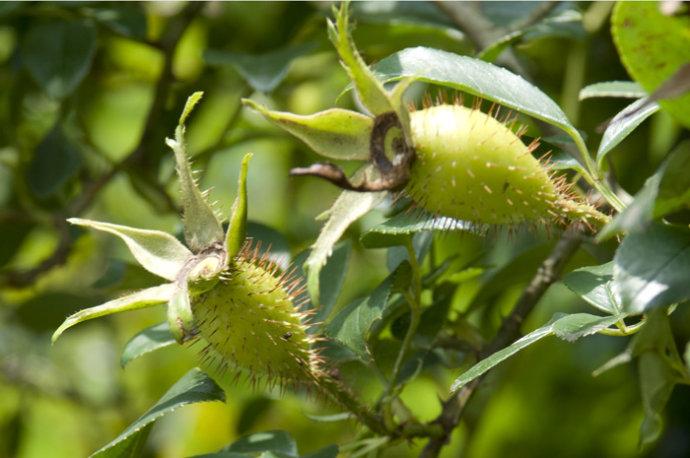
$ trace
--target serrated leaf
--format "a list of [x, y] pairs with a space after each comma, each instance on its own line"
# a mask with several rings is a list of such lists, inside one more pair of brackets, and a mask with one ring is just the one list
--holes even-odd
[[519, 76], [509, 71], [480, 60], [432, 48], [417, 47], [405, 49], [387, 57], [373, 66], [373, 70], [382, 81], [387, 82], [407, 77], [420, 81], [451, 87], [498, 103], [512, 109], [532, 116], [562, 129], [579, 144], [583, 143], [582, 137], [557, 104], [539, 89]]
[[225, 402], [225, 395], [222, 389], [211, 379], [198, 368], [194, 368], [177, 381], [161, 398], [155, 405], [123, 431], [118, 437], [96, 452], [91, 456], [101, 458], [120, 457], [122, 444], [140, 434], [161, 417], [185, 405], [203, 402], [218, 401]]
[[395, 111], [383, 86], [364, 62], [356, 48], [349, 31], [349, 2], [342, 2], [339, 9], [336, 13], [336, 25], [328, 20], [328, 34], [340, 57], [342, 62], [352, 81], [359, 99], [366, 108], [374, 115]]
[[[687, 32], [690, 27], [690, 18], [686, 15], [665, 15], [661, 13], [658, 2], [618, 2], [614, 8], [611, 20], [612, 34], [622, 62], [630, 75], [650, 94], [660, 88], [684, 65], [690, 62], [690, 37]], [[686, 127], [690, 127], [690, 93], [673, 99], [660, 101], [660, 105], [672, 115], [675, 119]]]
[[[166, 139], [166, 143], [174, 152], [178, 175], [180, 183], [183, 211], [184, 232], [186, 241], [191, 250], [196, 253], [215, 244], [223, 241], [224, 235], [221, 225], [211, 206], [199, 189], [196, 181], [193, 176], [185, 143], [185, 124], [179, 124], [175, 132], [175, 139]], [[197, 92], [188, 98], [180, 120], [184, 122], [200, 98], [202, 93]]]
[[249, 152], [243, 158], [241, 163], [237, 186], [237, 195], [232, 207], [229, 223], [226, 235], [225, 244], [227, 255], [227, 263], [229, 264], [233, 258], [237, 255], [244, 244], [246, 239], [247, 217], [248, 206], [247, 189], [247, 183], [248, 165], [253, 155]]
[[630, 234], [623, 241], [616, 252], [614, 259], [614, 286], [621, 296], [624, 311], [635, 314], [643, 313], [653, 308], [683, 301], [690, 298], [690, 239], [690, 233], [687, 229], [659, 224], [652, 224], [643, 231]]
[[70, 141], [63, 132], [62, 126], [58, 124], [43, 138], [34, 151], [26, 171], [26, 176], [29, 187], [34, 194], [40, 198], [50, 197], [60, 191], [63, 187], [80, 169], [82, 160], [79, 148]]
[[21, 57], [30, 74], [49, 95], [56, 98], [62, 98], [72, 93], [88, 73], [95, 53], [97, 33], [95, 27], [87, 21], [79, 20], [71, 20], [53, 19], [48, 21], [38, 21], [32, 22], [23, 42]]
[[612, 285], [614, 264], [612, 260], [611, 262], [597, 266], [590, 266], [577, 269], [569, 273], [563, 278], [563, 282], [567, 287], [580, 296], [586, 301], [595, 307], [605, 312], [616, 315], [620, 313], [620, 297], [613, 290]]
[[135, 310], [167, 302], [172, 296], [175, 286], [171, 283], [145, 289], [94, 307], [88, 308], [75, 313], [67, 318], [54, 333], [52, 337], [53, 344], [66, 329], [84, 321], [99, 317], [131, 310]]
[[263, 54], [256, 55], [216, 50], [209, 50], [204, 55], [206, 62], [211, 65], [230, 65], [245, 79], [253, 89], [262, 92], [271, 92], [282, 82], [287, 75], [291, 65], [295, 59], [314, 51], [318, 46], [314, 43], [305, 43], [303, 44], [293, 45]]
[[366, 298], [353, 302], [338, 313], [326, 327], [327, 334], [345, 345], [356, 353], [362, 361], [371, 361], [372, 357], [367, 345], [372, 328], [384, 315], [392, 294], [403, 286], [409, 284], [411, 272], [410, 263], [404, 262], [392, 273]]
[[386, 197], [384, 192], [372, 193], [361, 193], [349, 191], [343, 191], [329, 211], [330, 215], [313, 246], [304, 268], [307, 273], [307, 286], [312, 299], [312, 304], [319, 306], [319, 288], [320, 272], [332, 252], [334, 246], [348, 227], [355, 221], [375, 207]]
[[451, 387], [451, 393], [456, 392], [468, 383], [482, 375], [494, 367], [530, 345], [550, 335], [556, 335], [561, 338], [569, 341], [573, 341], [581, 337], [595, 333], [618, 321], [621, 316], [612, 316], [604, 317], [583, 313], [562, 316], [556, 316], [546, 325], [526, 335], [512, 344], [496, 352], [475, 364], [454, 381]]
[[334, 108], [310, 115], [298, 115], [287, 112], [272, 111], [250, 99], [243, 99], [242, 102], [260, 113], [267, 119], [303, 141], [318, 154], [332, 159], [353, 160], [369, 160], [369, 144], [373, 123], [372, 118], [353, 111]]
[[647, 99], [639, 99], [626, 107], [614, 117], [608, 125], [602, 137], [597, 153], [597, 162], [600, 168], [607, 154], [621, 142], [647, 118], [659, 110], [659, 105], [656, 103], [647, 103]]
[[469, 222], [457, 220], [448, 217], [434, 216], [420, 210], [416, 210], [413, 212], [403, 212], [396, 215], [383, 223], [371, 228], [360, 237], [360, 240], [365, 247], [370, 248], [378, 248], [387, 247], [404, 244], [408, 236], [427, 231], [439, 231], [472, 230], [477, 228]]
[[171, 333], [167, 321], [144, 329], [133, 337], [126, 343], [121, 356], [120, 363], [123, 368], [133, 360], [156, 350], [170, 346], [177, 343]]
[[278, 430], [267, 431], [249, 434], [242, 437], [222, 450], [225, 452], [244, 453], [244, 454], [269, 451], [283, 454], [293, 457], [299, 457], [296, 444], [294, 440], [286, 431]]
[[647, 94], [638, 83], [631, 81], [608, 81], [591, 84], [580, 90], [579, 96], [579, 100], [583, 100], [593, 98], [603, 98], [607, 97], [616, 98], [632, 98], [636, 99], [646, 97]]
[[125, 242], [135, 259], [147, 270], [161, 277], [171, 281], [176, 279], [185, 262], [192, 254], [187, 248], [171, 235], [161, 231], [139, 229], [126, 226], [77, 218], [71, 218], [67, 220], [73, 224], [91, 228], [118, 236]]

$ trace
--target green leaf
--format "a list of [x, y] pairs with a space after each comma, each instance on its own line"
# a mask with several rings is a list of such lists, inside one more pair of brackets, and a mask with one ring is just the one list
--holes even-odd
[[65, 97], [74, 91], [87, 74], [91, 66], [96, 47], [97, 29], [88, 22], [81, 20], [68, 20], [54, 19], [49, 21], [41, 21], [33, 22], [25, 37], [21, 53], [24, 64], [31, 75], [42, 88], [51, 96], [57, 98]]
[[383, 86], [364, 62], [356, 48], [349, 31], [349, 2], [342, 2], [339, 9], [336, 13], [336, 24], [328, 20], [328, 34], [340, 57], [343, 65], [347, 71], [353, 83], [358, 97], [364, 106], [374, 115], [395, 111]]
[[573, 341], [581, 337], [593, 334], [605, 328], [619, 320], [621, 316], [610, 316], [604, 317], [583, 313], [562, 316], [556, 316], [546, 325], [526, 335], [512, 344], [496, 352], [475, 364], [454, 381], [451, 387], [451, 393], [456, 392], [468, 383], [482, 375], [494, 367], [530, 345], [550, 335], [555, 335], [568, 341]]
[[230, 219], [226, 235], [225, 246], [227, 253], [227, 263], [229, 264], [233, 258], [237, 255], [244, 244], [246, 239], [247, 217], [248, 206], [247, 191], [247, 181], [248, 165], [253, 155], [249, 153], [243, 157], [240, 168], [237, 187], [237, 195], [232, 207]]
[[416, 210], [411, 212], [403, 212], [396, 215], [383, 223], [371, 228], [360, 237], [360, 240], [365, 247], [370, 248], [378, 248], [387, 247], [404, 244], [408, 236], [413, 235], [417, 233], [438, 230], [436, 231], [472, 230], [476, 227], [469, 222], [452, 219], [448, 217], [434, 216], [420, 210]]
[[260, 432], [247, 435], [242, 437], [222, 450], [223, 452], [245, 453], [243, 454], [269, 451], [283, 454], [293, 457], [299, 457], [296, 444], [294, 440], [287, 432], [280, 430], [274, 430], [272, 431]]
[[302, 458], [337, 458], [339, 451], [339, 446], [334, 444], [328, 446], [309, 454], [303, 456]]
[[145, 289], [105, 303], [98, 306], [85, 309], [78, 312], [68, 317], [53, 334], [52, 340], [53, 344], [65, 330], [77, 324], [87, 320], [116, 313], [143, 308], [167, 302], [172, 296], [175, 286], [171, 283]]
[[620, 293], [624, 311], [635, 314], [643, 313], [652, 308], [683, 301], [690, 298], [690, 239], [690, 233], [687, 229], [659, 224], [652, 224], [646, 230], [628, 235], [619, 247], [614, 258], [614, 286]]
[[597, 266], [590, 266], [577, 269], [569, 273], [563, 278], [563, 282], [567, 287], [580, 296], [586, 301], [595, 307], [607, 313], [616, 315], [620, 313], [621, 304], [620, 297], [613, 290], [612, 285], [614, 264], [612, 260], [611, 262]]
[[167, 321], [170, 333], [178, 343], [183, 343], [195, 335], [195, 329], [194, 316], [192, 311], [189, 288], [186, 278], [178, 281], [174, 291], [170, 298], [167, 310]]
[[327, 326], [326, 333], [352, 350], [364, 361], [372, 361], [372, 356], [367, 344], [373, 325], [383, 318], [390, 301], [391, 295], [405, 286], [409, 284], [411, 272], [410, 263], [404, 262], [392, 273], [366, 298], [353, 302], [338, 313]]
[[[650, 95], [665, 83], [684, 65], [690, 62], [690, 36], [687, 32], [690, 27], [690, 18], [686, 15], [665, 15], [661, 13], [658, 2], [618, 2], [614, 8], [611, 20], [613, 37], [622, 62], [629, 73]], [[660, 105], [672, 115], [675, 119], [686, 127], [690, 127], [690, 93], [671, 99], [659, 101]]]
[[108, 28], [116, 33], [129, 37], [142, 40], [146, 39], [147, 33], [147, 20], [142, 4], [134, 2], [125, 2], [121, 3], [109, 4], [106, 6], [99, 5], [95, 8], [84, 8], [90, 16]]
[[658, 103], [647, 103], [647, 99], [639, 99], [626, 107], [614, 117], [608, 125], [601, 140], [597, 153], [597, 162], [600, 168], [607, 154], [621, 142], [647, 118], [660, 109]]
[[647, 94], [638, 83], [631, 81], [608, 81], [606, 82], [600, 82], [589, 85], [580, 90], [579, 96], [579, 100], [583, 100], [591, 98], [613, 97], [614, 98], [633, 98], [635, 99], [647, 97]]
[[320, 233], [304, 266], [307, 273], [307, 286], [312, 299], [312, 303], [317, 307], [320, 302], [320, 272], [332, 252], [334, 246], [348, 227], [359, 218], [367, 213], [382, 201], [385, 196], [385, 192], [371, 193], [361, 193], [349, 191], [343, 191], [329, 211], [330, 216]]
[[135, 258], [145, 269], [163, 278], [170, 280], [175, 280], [186, 261], [191, 255], [188, 249], [172, 236], [162, 231], [138, 229], [120, 225], [77, 218], [71, 218], [67, 220], [73, 224], [91, 228], [118, 236], [124, 241]]
[[583, 143], [581, 136], [557, 104], [539, 89], [519, 76], [509, 71], [480, 60], [432, 48], [417, 47], [405, 49], [387, 57], [372, 67], [379, 78], [386, 82], [392, 81], [407, 77], [420, 81], [451, 87], [498, 103], [512, 109], [532, 116], [562, 129], [567, 133], [579, 144]]
[[49, 132], [36, 148], [26, 171], [28, 184], [31, 190], [37, 197], [42, 198], [50, 197], [60, 191], [69, 180], [79, 171], [82, 161], [82, 157], [78, 147], [66, 137], [60, 124], [58, 124]]
[[225, 402], [225, 394], [219, 386], [198, 368], [194, 368], [175, 383], [161, 398], [155, 405], [123, 431], [118, 437], [92, 455], [92, 457], [105, 458], [124, 456], [121, 454], [123, 443], [140, 434], [161, 417], [185, 405], [202, 402], [217, 401]]
[[345, 241], [336, 245], [329, 259], [321, 270], [319, 282], [320, 288], [320, 302], [314, 317], [315, 322], [325, 321], [329, 317], [331, 312], [335, 306], [344, 282], [352, 248], [352, 243], [349, 241]]
[[302, 43], [304, 44], [293, 45], [263, 54], [257, 55], [246, 54], [226, 51], [210, 50], [203, 55], [208, 65], [230, 65], [242, 76], [253, 89], [262, 92], [271, 92], [285, 79], [292, 63], [295, 59], [310, 53], [317, 48], [316, 43]]
[[121, 356], [120, 364], [123, 368], [131, 361], [156, 350], [170, 346], [176, 343], [171, 333], [167, 322], [163, 322], [145, 329], [134, 336], [126, 343]]
[[370, 155], [369, 148], [369, 142], [373, 125], [372, 118], [353, 111], [341, 109], [331, 109], [310, 115], [298, 115], [286, 112], [271, 111], [250, 99], [242, 99], [243, 103], [259, 112], [268, 120], [299, 138], [320, 155], [334, 159], [353, 160], [368, 160]]
[[597, 236], [597, 240], [604, 240], [620, 232], [633, 232], [643, 230], [655, 219], [688, 207], [690, 203], [690, 174], [686, 173], [690, 165], [690, 141], [683, 141], [670, 154], [654, 175], [647, 179], [643, 187], [636, 195], [631, 203], [608, 224], [603, 228]]
[[640, 445], [643, 449], [656, 440], [662, 432], [663, 420], [661, 415], [666, 404], [676, 383], [688, 383], [688, 372], [678, 352], [670, 325], [666, 310], [660, 308], [648, 314], [646, 323], [631, 343], [631, 352], [638, 357], [638, 370], [643, 407], [645, 415], [640, 431]]
[[[166, 143], [174, 152], [180, 184], [182, 200], [185, 240], [194, 253], [204, 250], [212, 245], [223, 241], [224, 235], [220, 222], [206, 198], [199, 189], [196, 181], [193, 176], [185, 144], [185, 124], [179, 124], [175, 132], [175, 139], [166, 139]], [[179, 121], [184, 122], [203, 94], [198, 92], [188, 98]]]

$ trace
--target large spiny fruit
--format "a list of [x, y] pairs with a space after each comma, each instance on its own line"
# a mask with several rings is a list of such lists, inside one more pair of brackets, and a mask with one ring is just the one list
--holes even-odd
[[224, 372], [231, 364], [244, 369], [252, 380], [264, 379], [270, 383], [277, 382], [282, 386], [286, 384], [297, 384], [318, 378], [319, 359], [313, 348], [314, 338], [308, 331], [305, 313], [300, 312], [296, 302], [300, 287], [299, 281], [290, 278], [290, 274], [277, 275], [277, 268], [264, 257], [257, 257], [258, 249], [251, 250], [246, 247], [233, 259], [217, 284], [211, 289], [191, 299], [200, 337], [209, 344], [203, 351], [206, 362]]
[[404, 191], [421, 207], [433, 213], [486, 225], [537, 223], [565, 219], [581, 219], [585, 221], [602, 221], [607, 218], [589, 205], [576, 201], [562, 180], [552, 180], [548, 168], [531, 154], [537, 143], [526, 146], [511, 129], [493, 117], [477, 109], [472, 109], [456, 104], [443, 104], [411, 112], [411, 130], [416, 157], [411, 167], [409, 181]]

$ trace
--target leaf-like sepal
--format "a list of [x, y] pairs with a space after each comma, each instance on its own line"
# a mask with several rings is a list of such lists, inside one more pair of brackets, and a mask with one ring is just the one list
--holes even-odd
[[172, 296], [175, 289], [175, 284], [164, 284], [162, 285], [145, 289], [117, 299], [112, 300], [101, 305], [85, 309], [75, 313], [67, 318], [54, 333], [52, 337], [52, 342], [56, 341], [64, 331], [73, 326], [84, 321], [99, 317], [131, 310], [136, 310], [163, 303], [169, 301]]
[[377, 115], [388, 112], [395, 111], [381, 82], [377, 79], [361, 57], [355, 46], [349, 31], [349, 7], [348, 2], [342, 2], [340, 8], [336, 13], [336, 24], [328, 20], [328, 34], [331, 41], [334, 45], [353, 83], [360, 101], [372, 114]]
[[328, 158], [343, 160], [367, 160], [369, 156], [369, 142], [373, 125], [373, 119], [359, 113], [342, 109], [330, 109], [310, 115], [298, 115], [288, 112], [272, 111], [250, 99], [243, 99], [243, 103], [257, 111], [270, 121], [303, 141], [317, 153]]
[[189, 294], [189, 287], [186, 278], [178, 282], [172, 294], [168, 305], [167, 314], [170, 332], [178, 343], [182, 343], [196, 335], [194, 319]]
[[132, 254], [145, 269], [167, 280], [175, 280], [184, 263], [192, 254], [186, 247], [171, 235], [160, 231], [139, 229], [126, 226], [77, 218], [69, 218], [69, 222], [76, 225], [87, 227], [113, 234], [121, 238], [127, 245]]
[[242, 247], [246, 238], [247, 214], [248, 203], [247, 202], [247, 182], [248, 164], [252, 157], [251, 153], [245, 155], [242, 161], [238, 180], [237, 195], [233, 205], [226, 237], [225, 245], [227, 253], [226, 262], [229, 264]]
[[221, 225], [212, 208], [200, 190], [193, 176], [187, 153], [185, 141], [185, 122], [192, 110], [202, 97], [203, 93], [197, 92], [188, 98], [188, 99], [175, 132], [175, 139], [166, 138], [166, 143], [174, 152], [181, 189], [185, 238], [188, 245], [194, 252], [198, 252], [210, 246], [223, 240], [223, 233]]

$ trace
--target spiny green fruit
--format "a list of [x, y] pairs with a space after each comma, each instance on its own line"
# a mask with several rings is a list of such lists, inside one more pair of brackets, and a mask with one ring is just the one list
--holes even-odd
[[218, 283], [212, 289], [192, 298], [192, 306], [199, 335], [208, 345], [203, 351], [208, 364], [223, 372], [231, 362], [246, 370], [253, 379], [264, 377], [269, 381], [298, 382], [313, 379], [319, 371], [319, 359], [313, 348], [314, 337], [308, 333], [305, 314], [299, 311], [295, 300], [300, 286], [298, 281], [290, 279], [288, 274], [278, 276], [275, 269], [263, 258], [257, 260], [246, 248], [232, 261]]
[[442, 104], [411, 113], [411, 128], [416, 158], [410, 169], [409, 180], [404, 190], [419, 206], [433, 213], [487, 225], [535, 223], [569, 218], [598, 220], [605, 217], [589, 205], [574, 201], [562, 179], [553, 179], [547, 165], [534, 158], [531, 153], [538, 144], [525, 145], [517, 134], [495, 118], [477, 109], [472, 109], [459, 105]]

